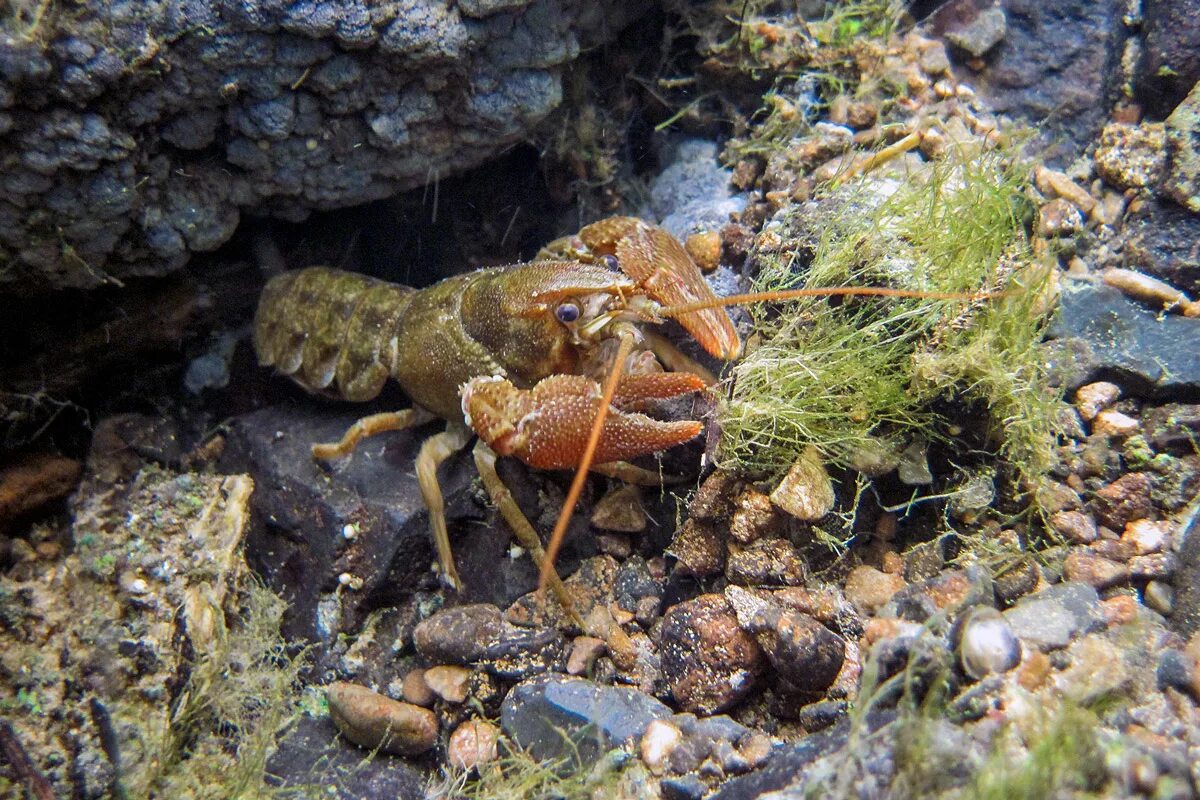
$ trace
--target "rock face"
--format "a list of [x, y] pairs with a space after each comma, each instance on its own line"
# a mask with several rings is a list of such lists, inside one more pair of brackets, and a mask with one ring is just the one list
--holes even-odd
[[89, 288], [133, 276], [170, 273], [193, 253], [215, 249], [231, 236], [244, 209], [300, 221], [311, 211], [364, 203], [476, 165], [520, 139], [561, 102], [561, 67], [626, 24], [639, 6], [623, 0], [594, 3], [575, 0], [414, 0], [380, 5], [359, 0], [284, 2], [280, 0], [117, 0], [111, 3], [78, 5], [22, 30], [7, 27], [0, 39], [0, 168], [5, 193], [0, 204], [0, 289]]

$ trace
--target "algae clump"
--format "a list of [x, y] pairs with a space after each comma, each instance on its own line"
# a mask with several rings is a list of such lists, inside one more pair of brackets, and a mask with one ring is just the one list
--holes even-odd
[[784, 208], [768, 224], [753, 256], [759, 265], [756, 290], [825, 286], [879, 286], [933, 293], [987, 294], [971, 301], [918, 298], [816, 298], [752, 310], [755, 332], [746, 355], [727, 378], [728, 394], [718, 414], [723, 436], [717, 459], [723, 465], [775, 477], [784, 473], [806, 446], [815, 446], [832, 465], [886, 473], [904, 447], [915, 442], [948, 441], [981, 416], [997, 448], [1030, 487], [1053, 462], [1055, 399], [1046, 391], [1038, 350], [1049, 308], [1052, 270], [1035, 259], [1026, 240], [1026, 169], [1003, 149], [978, 153], [953, 148], [941, 159], [928, 163], [906, 156], [880, 171], [824, 187], [811, 202]]

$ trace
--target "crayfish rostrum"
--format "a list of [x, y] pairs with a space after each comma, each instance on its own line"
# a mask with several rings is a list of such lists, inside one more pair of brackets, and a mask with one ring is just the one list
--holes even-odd
[[[254, 343], [261, 363], [289, 376], [306, 389], [360, 402], [374, 398], [391, 377], [412, 400], [413, 408], [366, 417], [354, 425], [338, 443], [315, 445], [314, 457], [326, 459], [347, 455], [363, 436], [408, 427], [441, 416], [447, 429], [425, 441], [416, 460], [417, 477], [429, 513], [442, 576], [450, 585], [458, 585], [436, 475], [438, 464], [479, 434], [474, 453], [485, 487], [524, 547], [530, 550], [562, 603], [570, 610], [570, 601], [544, 555], [539, 537], [498, 477], [494, 466], [497, 455], [513, 455], [540, 469], [576, 469], [582, 460], [595, 464], [591, 470], [635, 480], [658, 480], [657, 475], [629, 466], [625, 461], [685, 442], [702, 431], [699, 421], [660, 421], [629, 409], [641, 402], [701, 390], [710, 380], [689, 371], [664, 372], [659, 363], [684, 371], [695, 363], [646, 327], [665, 321], [664, 312], [684, 304], [715, 305], [674, 315], [707, 352], [726, 360], [737, 356], [742, 345], [732, 323], [682, 245], [663, 230], [631, 217], [605, 219], [546, 247], [536, 261], [461, 274], [419, 290], [333, 269], [312, 267], [275, 276], [264, 289], [255, 320]], [[597, 379], [614, 372], [614, 361], [622, 377], [612, 387], [606, 403]]]

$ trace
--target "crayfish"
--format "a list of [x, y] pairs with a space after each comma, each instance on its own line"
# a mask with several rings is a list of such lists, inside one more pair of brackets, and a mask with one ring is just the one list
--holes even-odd
[[[877, 288], [803, 289], [717, 298], [682, 245], [666, 231], [634, 218], [614, 217], [586, 226], [578, 234], [549, 244], [534, 262], [484, 269], [448, 278], [420, 291], [336, 269], [312, 267], [275, 276], [264, 289], [255, 319], [254, 342], [261, 365], [272, 366], [310, 391], [329, 393], [350, 401], [366, 401], [376, 397], [391, 377], [412, 400], [413, 408], [363, 417], [336, 443], [314, 445], [314, 458], [331, 459], [348, 455], [362, 438], [443, 418], [447, 428], [423, 442], [416, 461], [417, 478], [429, 514], [441, 576], [452, 588], [458, 585], [436, 473], [439, 464], [478, 436], [473, 455], [485, 488], [518, 539], [539, 565], [542, 585], [548, 585], [577, 624], [581, 622], [553, 566], [554, 557], [589, 470], [636, 482], [659, 483], [659, 474], [629, 465], [628, 460], [687, 442], [703, 430], [700, 421], [660, 421], [635, 411], [639, 403], [704, 390], [712, 377], [650, 327], [674, 317], [709, 354], [726, 361], [738, 356], [742, 344], [724, 306], [757, 301], [832, 294], [911, 296], [919, 293]], [[496, 457], [513, 455], [538, 469], [577, 470], [547, 549], [495, 471]]]

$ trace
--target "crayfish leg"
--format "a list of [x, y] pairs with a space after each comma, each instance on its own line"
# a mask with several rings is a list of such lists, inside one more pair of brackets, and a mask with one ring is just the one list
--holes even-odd
[[448, 425], [446, 430], [431, 437], [423, 443], [415, 463], [418, 482], [428, 512], [441, 575], [445, 583], [456, 591], [461, 585], [453, 559], [444, 512], [444, 500], [436, 475], [439, 465], [449, 457], [466, 446], [473, 434], [460, 425]]
[[418, 408], [411, 408], [398, 411], [380, 413], [361, 418], [352, 425], [338, 442], [316, 444], [312, 446], [311, 452], [314, 459], [325, 461], [347, 456], [351, 453], [361, 440], [385, 432], [403, 430], [433, 419], [430, 413]]
[[[496, 470], [496, 453], [480, 438], [474, 447], [473, 454], [477, 469], [490, 498], [512, 530], [517, 542], [528, 551], [540, 571], [545, 560], [545, 552], [538, 534], [518, 505]], [[548, 581], [549, 587], [573, 623], [586, 633], [587, 629], [572, 598], [555, 569], [551, 565]]]

